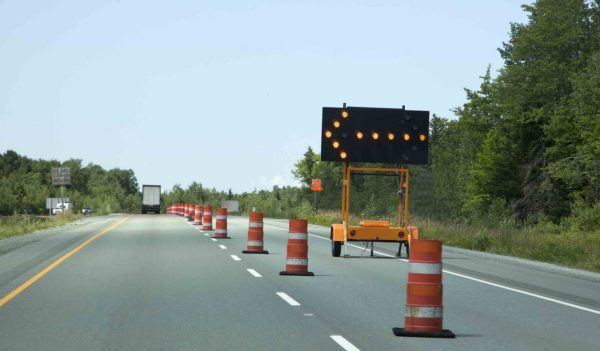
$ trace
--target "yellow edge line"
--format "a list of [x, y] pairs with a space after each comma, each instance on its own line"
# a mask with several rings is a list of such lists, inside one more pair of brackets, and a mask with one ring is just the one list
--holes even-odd
[[93, 241], [103, 235], [112, 230], [124, 222], [132, 216], [128, 216], [107, 228], [96, 234], [69, 252], [58, 259], [38, 273], [20, 286], [5, 296], [0, 300], [0, 307], [1, 307], [19, 294], [48, 273], [70, 257], [79, 251]]

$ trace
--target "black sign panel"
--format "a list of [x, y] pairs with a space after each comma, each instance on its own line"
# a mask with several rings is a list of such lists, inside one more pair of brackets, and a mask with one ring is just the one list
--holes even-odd
[[428, 159], [429, 123], [429, 111], [414, 111], [401, 109], [356, 107], [337, 108], [323, 107], [322, 130], [321, 161], [339, 161], [408, 164], [426, 164]]

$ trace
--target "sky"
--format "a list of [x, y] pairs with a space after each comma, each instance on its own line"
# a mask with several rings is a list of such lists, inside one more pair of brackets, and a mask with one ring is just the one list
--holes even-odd
[[298, 184], [290, 172], [309, 146], [320, 153], [321, 107], [356, 106], [401, 108], [427, 110], [442, 117], [456, 118], [450, 110], [465, 103], [464, 88], [477, 89], [489, 64], [494, 74], [503, 65], [497, 49], [509, 38], [510, 22], [526, 22], [527, 18], [520, 6], [525, 0], [335, 1], [240, 0], [236, 1], [58, 1], [0, 0], [0, 154], [10, 149], [31, 158], [66, 160], [73, 158], [111, 168], [133, 169], [140, 184], [160, 184], [167, 189], [176, 184], [186, 187], [194, 180], [206, 187], [239, 192]]

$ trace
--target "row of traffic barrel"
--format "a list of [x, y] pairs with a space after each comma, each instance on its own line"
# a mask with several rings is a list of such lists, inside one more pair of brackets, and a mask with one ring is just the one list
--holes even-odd
[[[393, 328], [393, 333], [397, 336], [450, 338], [456, 337], [451, 331], [443, 328], [443, 317], [442, 248], [441, 241], [435, 240], [412, 239], [410, 243], [409, 271], [408, 273], [404, 328]], [[314, 276], [314, 273], [308, 271], [308, 222], [303, 219], [289, 219], [289, 225], [286, 262], [285, 269], [279, 275]], [[202, 225], [203, 230], [212, 230], [212, 211], [211, 206], [202, 206], [190, 204], [176, 204], [167, 208], [167, 213], [182, 216], [195, 225]], [[250, 254], [269, 254], [264, 248], [263, 214], [259, 212], [250, 212], [249, 218], [247, 248], [241, 253]], [[216, 212], [215, 233], [213, 238], [227, 239], [227, 208], [218, 208]]]
[[[314, 273], [308, 271], [308, 222], [304, 219], [290, 219], [285, 270], [280, 272], [280, 275], [314, 276]], [[175, 204], [167, 208], [167, 214], [171, 214], [181, 216], [194, 225], [202, 226], [202, 231], [212, 231], [212, 207], [208, 205], [182, 204]], [[264, 218], [262, 212], [250, 212], [249, 217], [247, 248], [241, 252], [247, 254], [270, 254], [264, 247]], [[227, 232], [227, 208], [217, 208], [215, 212], [215, 232], [212, 238], [219, 239], [229, 239]]]

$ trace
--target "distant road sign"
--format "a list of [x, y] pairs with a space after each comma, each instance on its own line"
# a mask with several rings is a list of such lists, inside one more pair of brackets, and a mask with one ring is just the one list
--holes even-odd
[[51, 169], [52, 177], [52, 184], [56, 186], [69, 185], [71, 184], [71, 181], [70, 168], [66, 167], [56, 167]]
[[226, 208], [227, 208], [228, 212], [239, 212], [239, 201], [233, 200], [226, 200], [221, 202], [221, 207]]
[[310, 189], [313, 191], [323, 191], [321, 180], [322, 179], [313, 179], [312, 182]]
[[[59, 203], [61, 203], [63, 199], [60, 198], [47, 198], [46, 201], [46, 209], [50, 209], [49, 210], [57, 207]], [[64, 200], [65, 203], [70, 203], [70, 200], [67, 196]]]

